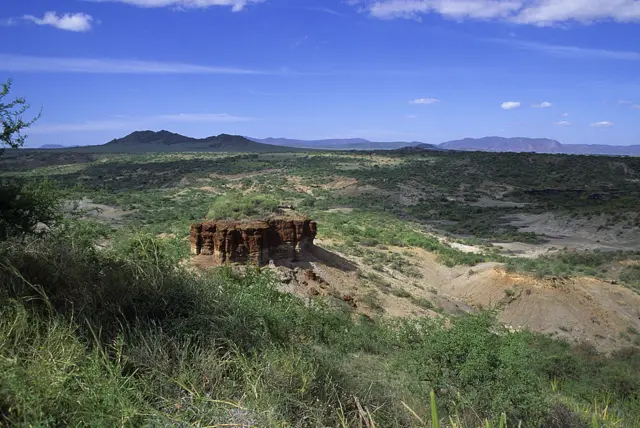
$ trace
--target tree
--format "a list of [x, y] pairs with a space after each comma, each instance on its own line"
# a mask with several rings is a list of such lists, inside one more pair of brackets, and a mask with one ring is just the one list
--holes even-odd
[[[39, 223], [48, 226], [53, 224], [60, 219], [59, 209], [61, 201], [59, 193], [50, 182], [36, 183], [21, 183], [19, 179], [8, 182], [3, 181], [0, 185], [0, 241], [12, 237], [19, 237], [31, 233], [37, 232]], [[2, 132], [0, 136], [0, 154], [5, 147], [17, 149], [23, 145], [26, 136], [22, 134], [23, 130], [29, 127], [40, 117], [40, 112], [33, 120], [25, 121], [22, 116], [30, 107], [24, 98], [18, 98], [5, 104], [5, 98], [9, 95], [12, 83], [10, 79], [6, 83], [0, 84], [0, 120], [2, 124]]]
[[31, 120], [26, 122], [23, 118], [23, 114], [25, 114], [30, 107], [24, 98], [18, 98], [5, 104], [5, 99], [10, 93], [12, 82], [10, 78], [6, 83], [1, 83], [0, 98], [0, 119], [2, 123], [2, 132], [0, 135], [0, 150], [5, 147], [18, 148], [22, 146], [26, 137], [20, 133], [25, 129], [31, 126], [34, 122], [40, 118], [41, 113]]

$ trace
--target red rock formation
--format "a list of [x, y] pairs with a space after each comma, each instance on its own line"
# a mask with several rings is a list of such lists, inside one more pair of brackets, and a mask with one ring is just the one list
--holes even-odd
[[306, 219], [295, 219], [276, 218], [264, 221], [241, 222], [219, 221], [211, 221], [192, 225], [190, 238], [191, 244], [191, 254], [195, 256], [211, 256], [213, 264], [236, 263], [245, 263], [249, 262], [260, 266], [266, 264], [271, 260], [297, 260], [300, 254], [313, 244], [317, 231], [316, 223]]

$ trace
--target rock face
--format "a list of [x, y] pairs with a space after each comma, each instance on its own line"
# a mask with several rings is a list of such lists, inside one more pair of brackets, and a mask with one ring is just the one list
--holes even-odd
[[275, 218], [264, 221], [239, 222], [227, 221], [210, 221], [191, 225], [191, 235], [190, 233], [191, 251], [192, 256], [210, 256], [212, 264], [217, 265], [227, 263], [251, 263], [260, 266], [268, 264], [270, 260], [283, 260], [294, 261], [298, 259], [302, 253], [312, 246], [317, 232], [317, 224], [309, 219], [297, 219]]

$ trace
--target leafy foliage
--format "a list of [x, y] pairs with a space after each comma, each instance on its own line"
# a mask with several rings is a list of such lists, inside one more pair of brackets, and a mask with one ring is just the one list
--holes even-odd
[[247, 195], [230, 193], [223, 196], [218, 197], [211, 206], [207, 217], [211, 219], [238, 220], [243, 219], [262, 218], [277, 211], [279, 205], [279, 201], [270, 195], [252, 194]]
[[9, 95], [13, 81], [9, 80], [1, 85], [0, 94], [0, 120], [2, 123], [2, 132], [0, 135], [0, 146], [7, 146], [14, 149], [22, 146], [26, 137], [20, 133], [31, 125], [40, 117], [40, 113], [33, 119], [29, 121], [23, 120], [23, 115], [29, 109], [29, 105], [24, 98], [17, 98], [13, 101], [5, 102], [5, 98]]
[[29, 182], [23, 185], [13, 184], [0, 185], [0, 240], [13, 236], [24, 236], [25, 234], [37, 232], [36, 228], [40, 223], [44, 227], [50, 227], [57, 221], [61, 219], [60, 210], [61, 200], [60, 193], [52, 183], [48, 181], [41, 182]]

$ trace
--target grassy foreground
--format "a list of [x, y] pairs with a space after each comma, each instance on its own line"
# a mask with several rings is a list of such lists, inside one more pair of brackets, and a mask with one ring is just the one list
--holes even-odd
[[[637, 350], [627, 350], [606, 358], [586, 346], [574, 351], [566, 344], [526, 332], [509, 332], [500, 327], [490, 313], [446, 320], [353, 320], [350, 312], [327, 308], [321, 300], [305, 302], [276, 290], [277, 283], [269, 273], [249, 268], [240, 274], [227, 267], [201, 276], [182, 268], [158, 240], [138, 235], [116, 251], [97, 249], [82, 222], [68, 222], [45, 237], [0, 243], [0, 418], [5, 425], [50, 426], [432, 426], [499, 426], [503, 412], [508, 426], [572, 427], [589, 426], [631, 427], [640, 424], [640, 360]], [[437, 395], [438, 417], [429, 408], [431, 390]]]

